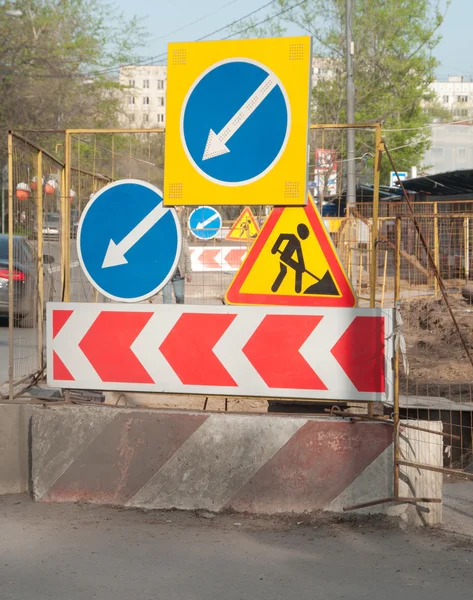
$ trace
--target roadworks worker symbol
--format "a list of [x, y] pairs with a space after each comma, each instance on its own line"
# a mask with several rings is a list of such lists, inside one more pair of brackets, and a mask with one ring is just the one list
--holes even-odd
[[260, 230], [256, 220], [250, 208], [246, 207], [242, 212], [230, 229], [226, 237], [226, 240], [231, 241], [253, 241], [257, 236]]
[[324, 226], [313, 200], [309, 195], [308, 204], [304, 207], [274, 208], [227, 291], [226, 300], [227, 304], [316, 306], [331, 307], [354, 307], [357, 302], [355, 294], [337, 255], [329, 234]]

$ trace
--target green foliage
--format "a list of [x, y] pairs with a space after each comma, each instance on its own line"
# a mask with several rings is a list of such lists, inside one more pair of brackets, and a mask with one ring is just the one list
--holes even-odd
[[2, 5], [0, 14], [0, 130], [23, 128], [40, 128], [61, 129], [66, 128], [112, 126], [116, 124], [119, 106], [118, 86], [115, 70], [118, 64], [133, 62], [136, 58], [133, 50], [143, 44], [144, 32], [136, 19], [128, 21], [118, 14], [115, 7], [100, 0], [18, 0], [14, 7], [24, 13], [19, 17], [8, 16]]
[[[448, 6], [449, 0], [353, 0], [353, 35], [355, 50], [353, 59], [356, 94], [356, 121], [368, 123], [382, 122], [387, 147], [400, 148], [392, 153], [398, 170], [406, 170], [412, 166], [421, 166], [422, 159], [430, 143], [430, 130], [427, 126], [435, 117], [422, 109], [422, 102], [430, 97], [429, 85], [433, 80], [437, 61], [431, 53], [439, 41], [438, 30], [443, 21], [441, 6]], [[346, 123], [345, 0], [309, 0], [293, 10], [286, 10], [297, 3], [293, 0], [277, 0], [273, 14], [283, 13], [274, 19], [280, 28], [290, 23], [313, 37], [313, 55], [322, 58], [327, 73], [318, 76], [313, 92], [312, 123]], [[382, 183], [387, 183], [390, 166], [385, 159], [382, 168]], [[335, 136], [332, 147], [344, 155], [339, 142], [341, 137]], [[370, 148], [364, 148], [357, 135], [358, 155], [364, 154]], [[324, 146], [329, 148], [330, 136]], [[245, 35], [250, 36], [256, 32], [248, 31]]]

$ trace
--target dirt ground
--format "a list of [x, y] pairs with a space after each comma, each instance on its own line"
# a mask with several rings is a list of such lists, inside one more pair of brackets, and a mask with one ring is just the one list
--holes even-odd
[[184, 408], [187, 410], [198, 410], [238, 412], [257, 412], [255, 413], [267, 412], [268, 408], [268, 402], [266, 399], [252, 398], [233, 398], [196, 396], [190, 395], [176, 395], [139, 393], [105, 392], [105, 403], [120, 406], [131, 408], [137, 406], [151, 408], [175, 409]]
[[[472, 392], [473, 368], [445, 302], [441, 297], [437, 298], [415, 298], [402, 303], [401, 312], [404, 323], [403, 332], [406, 342], [409, 372], [407, 376], [401, 366], [401, 391], [412, 395], [443, 396], [457, 401], [473, 402]], [[473, 357], [473, 307], [470, 301], [465, 300], [459, 295], [449, 295], [449, 301], [463, 338]]]

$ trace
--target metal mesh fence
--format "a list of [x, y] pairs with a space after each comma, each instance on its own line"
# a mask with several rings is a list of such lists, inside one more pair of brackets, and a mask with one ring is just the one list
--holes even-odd
[[37, 228], [35, 217], [36, 199], [34, 191], [34, 183], [38, 169], [37, 152], [18, 138], [12, 146], [13, 169], [10, 180], [9, 199], [4, 217], [4, 230], [13, 234], [10, 238], [2, 236], [1, 252], [2, 272], [3, 276], [0, 280], [2, 314], [5, 318], [4, 325], [8, 324], [9, 310], [11, 305], [12, 328], [1, 327], [2, 340], [8, 340], [7, 346], [9, 353], [2, 362], [2, 383], [7, 381], [9, 374], [4, 372], [4, 367], [8, 367], [10, 376], [17, 382], [30, 374], [39, 370], [41, 361], [40, 354], [41, 350], [38, 346], [37, 297], [37, 272], [36, 245], [34, 240]]
[[[441, 445], [445, 467], [455, 469], [473, 469], [472, 444], [473, 423], [472, 364], [473, 332], [472, 237], [470, 205], [464, 202], [453, 205], [459, 212], [452, 212], [452, 203], [415, 203], [411, 214], [406, 202], [380, 208], [380, 213], [386, 215], [379, 218], [375, 296], [376, 306], [397, 308], [402, 321], [399, 331], [400, 370], [399, 381], [399, 416], [407, 424], [411, 421], [442, 421], [443, 428], [439, 435], [429, 436], [430, 443]], [[340, 257], [352, 281], [356, 281], [360, 306], [367, 306], [372, 285], [370, 265], [371, 261], [372, 205], [360, 204], [352, 218], [324, 218]], [[387, 416], [394, 408], [385, 405], [382, 410]], [[435, 267], [430, 264], [428, 253], [432, 257]], [[417, 229], [423, 234], [424, 244]]]
[[[71, 134], [71, 183], [70, 222], [73, 227], [91, 196], [108, 182], [123, 179], [137, 179], [148, 182], [162, 189], [164, 169], [164, 136], [163, 132], [153, 133], [142, 132]], [[199, 240], [188, 229], [187, 224], [192, 208], [182, 208], [179, 213], [183, 234], [188, 244], [193, 273], [185, 284], [185, 302], [193, 304], [221, 304], [227, 287], [254, 240], [243, 231], [239, 241], [228, 242], [225, 238], [231, 226], [243, 209], [243, 206], [215, 206], [223, 218], [223, 225], [214, 238], [206, 241]], [[70, 299], [74, 301], [109, 301], [94, 291], [78, 264], [75, 243], [71, 240], [70, 261]], [[260, 226], [266, 217], [268, 207], [258, 206], [252, 208]], [[161, 291], [149, 302], [158, 303], [163, 302], [163, 295]]]
[[[95, 290], [80, 267], [76, 244], [77, 227], [81, 214], [91, 197], [109, 182], [130, 178], [150, 182], [162, 190], [164, 171], [164, 132], [160, 130], [142, 131], [126, 130], [82, 131], [60, 132], [28, 132], [26, 137], [15, 133], [11, 135], [11, 164], [13, 228], [32, 249], [32, 293], [28, 294], [36, 319], [31, 330], [21, 329], [16, 318], [10, 328], [12, 380], [17, 381], [43, 368], [43, 311], [45, 302], [53, 300], [78, 301], [110, 301]], [[236, 240], [228, 241], [225, 236], [245, 206], [243, 197], [241, 206], [216, 206], [223, 219], [223, 227], [212, 240], [198, 240], [186, 226], [192, 208], [183, 208], [180, 213], [183, 233], [188, 245], [192, 269], [191, 276], [185, 284], [185, 302], [195, 304], [222, 304], [227, 288], [255, 239], [243, 230]], [[326, 129], [310, 129], [310, 188], [320, 207], [325, 202], [331, 211], [341, 215], [341, 194], [347, 160], [344, 129], [330, 126]], [[340, 218], [331, 235], [342, 239], [341, 254], [351, 276], [357, 277], [357, 290], [360, 296], [369, 296], [369, 280], [365, 275], [369, 268], [371, 254], [368, 226], [361, 224], [359, 232], [353, 232], [346, 219]], [[374, 155], [376, 144], [376, 127], [356, 129], [357, 154], [355, 158], [359, 178], [373, 181]], [[271, 209], [266, 205], [251, 207], [258, 224], [262, 226]], [[161, 292], [149, 301], [161, 304], [163, 297]], [[358, 244], [356, 253], [354, 246], [361, 235], [366, 237], [364, 245]], [[19, 298], [14, 298], [14, 313], [19, 310]], [[6, 368], [1, 380], [6, 381], [8, 374]]]
[[[403, 333], [405, 340], [403, 367], [400, 373], [400, 415], [407, 419], [441, 420], [443, 424], [443, 436], [439, 436], [438, 443], [443, 445], [445, 467], [463, 469], [471, 465], [473, 400], [471, 383], [473, 372], [472, 356], [473, 328], [472, 298], [461, 293], [470, 278], [471, 240], [470, 218], [462, 214], [441, 214], [436, 209], [434, 217], [419, 216], [416, 220], [422, 231], [440, 278], [436, 277], [427, 260], [425, 248], [419, 242], [413, 216], [401, 216], [397, 226], [400, 230], [399, 268], [400, 288], [398, 307], [403, 319]], [[407, 260], [403, 255], [404, 251], [419, 262]]]

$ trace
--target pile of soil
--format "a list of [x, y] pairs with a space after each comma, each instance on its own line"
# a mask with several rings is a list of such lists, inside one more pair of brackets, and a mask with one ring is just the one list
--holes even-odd
[[401, 312], [404, 322], [403, 331], [406, 342], [409, 367], [408, 377], [401, 368], [401, 391], [419, 395], [437, 395], [466, 402], [473, 401], [472, 390], [473, 368], [462, 341], [462, 337], [473, 357], [473, 304], [457, 295], [449, 297], [449, 302], [461, 332], [461, 338], [443, 298], [419, 298], [402, 302]]

